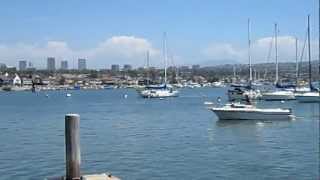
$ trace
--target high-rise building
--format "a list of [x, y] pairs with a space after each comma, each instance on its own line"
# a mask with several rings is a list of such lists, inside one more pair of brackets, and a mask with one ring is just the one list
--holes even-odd
[[52, 71], [54, 71], [56, 69], [55, 66], [55, 58], [53, 57], [48, 57], [47, 60], [47, 70]]
[[83, 70], [87, 69], [86, 64], [86, 59], [82, 59], [84, 58], [80, 59], [82, 58], [78, 59], [78, 70]]
[[64, 60], [65, 61], [61, 61], [61, 70], [67, 70], [68, 68], [68, 61]]
[[125, 71], [129, 71], [132, 70], [132, 66], [128, 64], [125, 64], [123, 67], [124, 72]]
[[26, 70], [27, 68], [27, 61], [23, 60], [19, 61], [19, 70], [22, 71]]
[[178, 69], [180, 69], [180, 71], [189, 71], [189, 66], [182, 66]]
[[7, 68], [6, 64], [2, 63], [0, 63], [0, 71], [2, 71], [6, 69]]
[[112, 64], [114, 65], [111, 65], [111, 71], [112, 71], [116, 72], [120, 70], [120, 66], [116, 64]]
[[192, 65], [192, 70], [199, 70], [200, 69], [200, 65]]

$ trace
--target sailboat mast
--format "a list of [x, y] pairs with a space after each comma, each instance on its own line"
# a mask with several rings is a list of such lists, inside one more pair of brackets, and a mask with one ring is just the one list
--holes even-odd
[[275, 33], [274, 31], [275, 35], [275, 53], [276, 69], [276, 77], [275, 82], [278, 83], [279, 78], [279, 74], [278, 69], [279, 71], [278, 58], [278, 44], [277, 39], [278, 33], [277, 35], [278, 31], [277, 23], [275, 23]]
[[299, 69], [298, 58], [298, 39], [296, 36], [295, 41], [295, 51], [296, 65], [296, 87], [298, 84], [298, 73]]
[[250, 32], [251, 28], [250, 19], [248, 19], [248, 52], [249, 68], [249, 80], [251, 84], [252, 78], [252, 71], [251, 56], [251, 45]]
[[311, 80], [312, 82], [311, 69], [311, 54], [310, 39], [310, 15], [308, 15], [308, 30], [307, 28], [308, 36], [308, 53], [309, 69], [309, 85], [311, 91], [312, 89], [312, 84]]
[[233, 75], [235, 81], [236, 78], [236, 68], [234, 64], [233, 69]]
[[164, 77], [165, 75], [164, 80], [165, 85], [167, 82], [167, 46], [166, 42], [167, 44], [166, 39], [166, 31], [164, 34], [163, 50], [164, 60], [165, 65], [164, 70]]
[[147, 85], [149, 85], [150, 81], [150, 71], [149, 62], [150, 58], [149, 60], [150, 57], [149, 50], [147, 52]]

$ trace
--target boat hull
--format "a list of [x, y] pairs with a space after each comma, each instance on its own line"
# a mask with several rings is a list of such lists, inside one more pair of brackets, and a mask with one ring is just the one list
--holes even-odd
[[172, 90], [145, 90], [140, 92], [141, 96], [145, 98], [162, 98], [173, 97], [177, 97], [178, 95], [178, 91]]
[[320, 97], [319, 93], [307, 93], [303, 94], [299, 94], [295, 96], [297, 101], [299, 102], [308, 103], [313, 103], [320, 102]]
[[261, 99], [264, 100], [269, 101], [273, 101], [290, 100], [294, 100], [296, 99], [294, 93], [287, 91], [289, 92], [282, 92], [278, 93], [280, 92], [272, 93], [266, 93], [262, 94], [262, 95]]
[[224, 110], [220, 108], [212, 108], [211, 110], [218, 116], [219, 120], [264, 120], [268, 121], [281, 120], [291, 120], [293, 116], [292, 117], [292, 112], [289, 110], [285, 111], [273, 112], [253, 111], [230, 110]]

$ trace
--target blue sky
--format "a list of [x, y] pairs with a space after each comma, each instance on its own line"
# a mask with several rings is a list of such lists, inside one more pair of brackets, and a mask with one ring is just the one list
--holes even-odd
[[[155, 1], [139, 0], [95, 0], [91, 1], [63, 0], [46, 1], [36, 0], [21, 1], [17, 0], [0, 1], [0, 62], [4, 62], [10, 65], [16, 65], [19, 59], [26, 59], [34, 62], [36, 66], [43, 67], [47, 56], [55, 56], [57, 60], [66, 59], [71, 60], [81, 56], [87, 58], [89, 66], [100, 68], [116, 63], [130, 63], [137, 66], [144, 66], [144, 51], [150, 47], [155, 66], [161, 64], [162, 35], [165, 30], [168, 34], [168, 47], [177, 64], [204, 64], [226, 59], [242, 62], [246, 60], [245, 50], [247, 42], [247, 18], [250, 17], [252, 24], [252, 37], [253, 41], [273, 36], [273, 22], [279, 23], [279, 36], [284, 36], [284, 47], [283, 60], [292, 59], [289, 53], [291, 37], [295, 36], [303, 40], [306, 28], [306, 15], [311, 13], [312, 37], [315, 46], [318, 36], [318, 0], [231, 0], [161, 0]], [[263, 48], [256, 51], [255, 57], [261, 62], [268, 50], [262, 56]], [[133, 51], [127, 54], [121, 50]], [[121, 43], [116, 39], [121, 36]], [[95, 54], [98, 50], [100, 55]]]

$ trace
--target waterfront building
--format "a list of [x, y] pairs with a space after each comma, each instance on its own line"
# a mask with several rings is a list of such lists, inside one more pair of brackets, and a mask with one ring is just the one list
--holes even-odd
[[189, 66], [182, 66], [179, 68], [181, 72], [182, 70], [184, 72], [185, 71], [189, 71]]
[[87, 68], [86, 63], [86, 59], [82, 58], [78, 59], [78, 70], [86, 70]]
[[123, 67], [124, 72], [125, 71], [129, 71], [132, 70], [132, 66], [129, 64], [125, 64]]
[[68, 70], [68, 61], [64, 60], [65, 61], [61, 61], [61, 70]]
[[17, 68], [13, 66], [7, 66], [6, 69], [8, 72], [13, 72], [17, 71]]
[[32, 79], [30, 78], [22, 78], [22, 85], [25, 86], [32, 86], [33, 82], [32, 84]]
[[21, 71], [25, 71], [27, 68], [27, 62], [28, 61], [23, 60], [19, 61], [19, 70]]
[[6, 69], [7, 68], [6, 64], [2, 63], [0, 63], [0, 71], [2, 71]]
[[21, 79], [16, 73], [15, 76], [13, 80], [13, 85], [21, 86], [21, 82], [22, 84]]
[[195, 71], [200, 69], [200, 65], [192, 65], [192, 70]]
[[53, 57], [48, 57], [47, 60], [47, 70], [52, 71], [54, 71], [56, 69], [55, 66], [55, 58]]
[[120, 70], [120, 66], [116, 64], [112, 64], [114, 65], [111, 65], [111, 71], [116, 72], [118, 72]]

